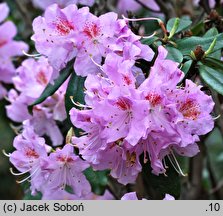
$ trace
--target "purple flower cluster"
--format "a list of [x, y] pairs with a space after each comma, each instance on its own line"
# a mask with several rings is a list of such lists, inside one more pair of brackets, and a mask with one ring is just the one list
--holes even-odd
[[23, 42], [21, 42], [13, 40], [13, 39], [17, 33], [16, 26], [11, 21], [7, 21], [3, 22], [6, 18], [8, 16], [9, 10], [9, 9], [6, 3], [1, 3], [0, 6], [0, 99], [1, 99], [5, 96], [6, 96], [7, 92], [3, 85], [2, 84], [4, 83], [9, 84], [7, 83], [12, 83], [12, 77], [14, 76], [15, 72], [15, 68], [12, 61], [14, 57], [23, 55], [22, 50], [26, 51], [28, 50], [28, 46]]
[[111, 175], [123, 184], [134, 183], [138, 174], [141, 170], [141, 165], [139, 161], [139, 156], [144, 152], [144, 161], [150, 160], [153, 173], [157, 175], [166, 172], [165, 161], [165, 156], [175, 158], [174, 152], [180, 155], [190, 157], [196, 155], [199, 151], [198, 147], [196, 143], [199, 139], [199, 135], [204, 135], [213, 129], [214, 122], [210, 114], [214, 105], [212, 98], [200, 90], [201, 86], [198, 86], [190, 80], [186, 80], [185, 86], [177, 86], [184, 76], [183, 72], [178, 67], [178, 63], [165, 59], [167, 55], [167, 51], [160, 45], [159, 53], [154, 65], [150, 70], [149, 77], [143, 80], [142, 73], [139, 71], [135, 72], [133, 64], [129, 61], [122, 62], [120, 58], [111, 54], [108, 55], [102, 68], [104, 74], [92, 75], [88, 75], [85, 84], [85, 99], [86, 103], [85, 108], [81, 110], [73, 108], [70, 113], [72, 123], [77, 127], [85, 131], [86, 135], [79, 137], [73, 137], [73, 144], [78, 147], [83, 158], [91, 164], [95, 170], [111, 169]]
[[67, 85], [67, 81], [62, 85], [57, 92], [42, 103], [33, 107], [33, 116], [28, 111], [28, 106], [32, 104], [41, 94], [51, 80], [53, 73], [53, 68], [49, 64], [47, 58], [42, 57], [37, 61], [33, 59], [28, 59], [24, 61], [21, 66], [17, 68], [16, 73], [12, 80], [15, 87], [15, 89], [11, 89], [8, 94], [8, 100], [11, 104], [6, 106], [7, 114], [8, 117], [15, 122], [22, 122], [28, 119], [30, 123], [34, 128], [36, 133], [41, 136], [45, 134], [50, 137], [54, 146], [63, 144], [63, 137], [56, 123], [56, 120], [61, 122], [66, 119], [66, 114], [64, 102], [64, 97]]
[[[10, 162], [22, 173], [15, 173], [11, 170], [14, 175], [30, 174], [23, 181], [30, 179], [32, 194], [40, 191], [45, 199], [109, 199], [113, 198], [107, 191], [104, 196], [98, 196], [92, 193], [90, 185], [82, 171], [91, 166], [95, 170], [111, 170], [110, 174], [122, 184], [134, 183], [142, 167], [140, 157], [144, 155], [144, 163], [150, 162], [153, 173], [157, 175], [165, 173], [167, 168], [165, 161], [167, 157], [178, 172], [182, 172], [174, 154], [190, 157], [196, 155], [199, 151], [197, 144], [200, 135], [206, 134], [214, 128], [214, 122], [211, 114], [214, 104], [212, 98], [201, 91], [201, 87], [189, 80], [179, 86], [185, 75], [179, 68], [179, 64], [171, 60], [166, 59], [168, 52], [163, 46], [158, 46], [158, 54], [152, 67], [146, 71], [142, 71], [138, 66], [141, 59], [152, 61], [154, 57], [154, 52], [150, 47], [140, 42], [141, 37], [134, 34], [129, 27], [127, 19], [118, 19], [118, 14], [111, 12], [97, 17], [90, 12], [88, 7], [77, 8], [73, 2], [89, 5], [93, 5], [93, 1], [56, 1], [61, 5], [53, 4], [47, 8], [44, 15], [36, 18], [33, 23], [34, 35], [32, 36], [37, 50], [42, 56], [38, 60], [30, 59], [25, 60], [10, 80], [16, 88], [10, 90], [7, 97], [10, 104], [6, 107], [8, 117], [16, 122], [23, 123], [23, 132], [15, 138], [14, 143], [15, 150], [10, 156]], [[87, 78], [84, 85], [85, 104], [81, 104], [73, 101], [75, 106], [70, 112], [70, 118], [74, 126], [82, 130], [79, 137], [75, 136], [61, 148], [54, 149], [45, 143], [45, 139], [40, 137], [46, 135], [51, 139], [53, 146], [62, 145], [64, 140], [56, 121], [63, 122], [66, 118], [64, 99], [68, 80], [61, 86], [55, 94], [33, 108], [33, 116], [29, 113], [27, 107], [33, 103], [41, 94], [49, 83], [53, 81], [59, 74], [59, 70], [65, 67], [68, 61], [75, 58], [74, 69], [76, 74]], [[74, 146], [78, 148], [79, 156], [74, 153]], [[0, 62], [2, 50], [0, 33]], [[43, 1], [48, 5], [52, 1]], [[0, 12], [0, 19], [5, 14]], [[134, 199], [136, 198], [135, 194], [130, 194]], [[166, 199], [173, 199], [167, 195]], [[61, 6], [67, 6], [63, 10]], [[18, 42], [10, 41], [10, 44]], [[71, 192], [67, 192], [67, 186]]]
[[100, 72], [97, 64], [101, 65], [105, 57], [110, 54], [114, 54], [122, 57], [123, 61], [128, 60], [133, 61], [140, 58], [144, 58], [146, 60], [151, 60], [153, 56], [153, 51], [148, 46], [141, 44], [139, 40], [141, 37], [135, 35], [129, 28], [126, 21], [122, 19], [117, 19], [117, 14], [113, 13], [114, 12], [107, 13], [98, 17], [89, 12], [89, 8], [85, 7], [78, 9], [75, 4], [70, 5], [63, 9], [59, 8], [55, 3], [46, 9], [44, 17], [37, 17], [33, 23], [34, 34], [32, 38], [35, 42], [36, 48], [39, 53], [47, 56], [51, 65], [57, 70], [63, 68], [69, 60], [76, 57], [74, 69], [77, 74], [83, 76]]
[[[54, 152], [51, 147], [46, 144], [44, 139], [40, 137], [35, 133], [33, 128], [28, 121], [24, 121], [24, 128], [23, 133], [17, 136], [14, 141], [13, 145], [16, 149], [13, 153], [9, 155], [10, 161], [21, 173], [15, 173], [11, 168], [11, 172], [15, 175], [20, 176], [27, 174], [29, 175], [25, 178], [18, 182], [21, 183], [30, 179], [31, 185], [31, 189], [32, 195], [35, 195], [37, 191], [42, 193], [42, 199], [111, 199], [113, 198], [109, 192], [107, 192], [102, 196], [98, 196], [92, 193], [90, 185], [83, 173], [84, 170], [89, 167], [89, 164], [82, 160], [76, 155], [74, 153], [74, 148], [70, 144], [66, 144], [62, 149], [57, 149]], [[66, 192], [66, 187], [70, 187], [71, 192]]]

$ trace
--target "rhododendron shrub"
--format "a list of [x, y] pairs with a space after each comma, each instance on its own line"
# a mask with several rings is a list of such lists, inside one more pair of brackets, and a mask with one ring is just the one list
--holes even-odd
[[[42, 9], [32, 23], [33, 33], [30, 37], [34, 46], [29, 53], [25, 43], [12, 40], [17, 30], [11, 21], [4, 21], [0, 26], [0, 74], [0, 98], [5, 97], [5, 110], [15, 135], [11, 152], [3, 151], [11, 163], [10, 173], [17, 177], [16, 181], [28, 189], [24, 190], [30, 198], [47, 199], [70, 199], [74, 200], [95, 199], [145, 200], [156, 199], [166, 200], [183, 199], [199, 199], [198, 195], [191, 196], [192, 192], [185, 195], [185, 187], [181, 182], [185, 182], [194, 190], [201, 191], [201, 184], [193, 186], [194, 175], [202, 175], [202, 170], [193, 170], [194, 163], [202, 163], [207, 156], [207, 170], [212, 171], [206, 147], [207, 137], [218, 128], [222, 129], [222, 114], [223, 76], [222, 56], [223, 40], [223, 24], [219, 6], [221, 2], [194, 3], [194, 10], [202, 6], [208, 14], [197, 25], [195, 16], [169, 19], [168, 4], [157, 1], [128, 1], [106, 2], [100, 8], [98, 1], [52, 1], [33, 1], [33, 5]], [[4, 2], [0, 7], [0, 21], [2, 22], [9, 13], [9, 9]], [[148, 13], [142, 19], [137, 12], [141, 10]], [[12, 57], [22, 55], [22, 60], [13, 62]], [[198, 161], [201, 154], [207, 155]], [[210, 173], [212, 182], [214, 173]], [[215, 7], [218, 11], [210, 11]], [[216, 198], [222, 195], [216, 194]]]

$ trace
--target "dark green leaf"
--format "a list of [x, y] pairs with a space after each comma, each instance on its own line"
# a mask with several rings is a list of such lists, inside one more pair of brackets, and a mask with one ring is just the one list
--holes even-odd
[[223, 48], [223, 42], [222, 44], [223, 37], [223, 33], [221, 33], [216, 36], [206, 37], [198, 37], [194, 36], [187, 38], [181, 39], [177, 41], [176, 40], [177, 45], [177, 49], [179, 49], [182, 53], [184, 55], [188, 55], [199, 45], [201, 45], [204, 51], [208, 50], [208, 49], [215, 38], [216, 37], [217, 39], [216, 44], [213, 50], [213, 52], [214, 52]]
[[159, 39], [159, 38], [155, 36], [150, 38], [144, 39], [141, 40], [141, 41], [143, 44], [150, 45], [155, 42], [155, 41]]
[[175, 48], [170, 46], [166, 46], [166, 48], [168, 51], [167, 59], [168, 59], [181, 63], [183, 59], [183, 55], [182, 54], [179, 50]]
[[218, 35], [219, 34], [217, 29], [214, 27], [210, 29], [204, 34], [203, 38], [204, 37], [206, 37], [206, 38]]
[[69, 77], [73, 70], [74, 59], [70, 60], [65, 68], [60, 71], [60, 76], [55, 80], [53, 85], [49, 83], [43, 92], [37, 100], [32, 104], [28, 107], [29, 111], [32, 112], [32, 110], [33, 106], [34, 106], [41, 103], [46, 100], [49, 96], [53, 95], [58, 89], [67, 79]]
[[188, 60], [190, 61], [186, 61], [185, 64], [184, 62], [182, 67], [181, 70], [186, 74], [187, 74], [191, 66], [193, 61], [192, 60]]
[[[188, 17], [184, 17], [180, 19], [179, 27], [178, 28], [176, 32], [174, 33], [178, 33], [189, 28], [192, 23], [192, 22]], [[169, 31], [170, 32], [174, 25], [176, 18], [171, 18], [167, 23], [167, 31]]]
[[100, 171], [94, 171], [91, 167], [84, 171], [84, 173], [86, 177], [90, 183], [92, 187], [92, 191], [97, 194], [100, 195], [102, 195], [104, 192], [106, 188], [108, 182], [108, 178], [107, 177], [109, 173], [109, 171], [108, 170]]
[[208, 152], [210, 158], [210, 162], [212, 165], [212, 166], [214, 169], [216, 177], [219, 181], [223, 178], [223, 174], [222, 170], [223, 164], [223, 138], [220, 130], [216, 127], [213, 131], [209, 133], [208, 137], [206, 138], [205, 142]]
[[155, 175], [151, 172], [152, 170], [148, 161], [145, 165], [142, 160], [141, 164], [143, 164], [143, 166], [142, 175], [145, 187], [147, 189], [147, 193], [149, 194], [150, 199], [163, 199], [165, 196], [165, 194], [169, 194], [173, 196], [177, 199], [180, 197], [181, 186], [179, 174], [176, 172], [170, 163], [168, 159], [165, 161], [167, 162], [167, 166], [169, 167], [166, 172], [166, 176], [162, 174], [158, 175], [160, 176]]
[[29, 182], [27, 181], [23, 183], [22, 182], [21, 186], [23, 190], [25, 193], [24, 198], [23, 196], [23, 200], [41, 200], [42, 195], [39, 191], [35, 196], [31, 195], [30, 185], [31, 186]]
[[202, 21], [200, 22], [191, 28], [191, 30], [193, 34], [194, 35], [198, 35], [202, 32], [204, 31], [204, 22]]
[[[206, 38], [218, 35], [219, 34], [217, 29], [214, 27], [210, 29], [204, 34], [203, 38], [204, 37], [206, 37]], [[209, 54], [208, 56], [213, 58], [220, 59], [221, 57], [221, 49], [219, 49], [219, 50]]]
[[202, 62], [203, 64], [214, 69], [219, 71], [220, 73], [220, 70], [223, 74], [223, 61], [213, 58], [209, 57], [205, 58]]
[[219, 93], [223, 95], [223, 73], [218, 71], [205, 65], [200, 65], [199, 68], [200, 74], [202, 78], [205, 82], [205, 83], [211, 87]]
[[76, 102], [80, 102], [78, 103], [84, 104], [84, 84], [85, 78], [80, 76], [77, 76], [75, 72], [73, 72], [70, 78], [66, 92], [65, 97], [65, 104], [68, 120], [69, 118], [69, 112], [74, 105], [71, 100], [71, 97], [73, 97], [73, 100]]
[[31, 195], [31, 191], [29, 190], [25, 195], [23, 198], [23, 200], [41, 200], [42, 194], [39, 192], [34, 196]]

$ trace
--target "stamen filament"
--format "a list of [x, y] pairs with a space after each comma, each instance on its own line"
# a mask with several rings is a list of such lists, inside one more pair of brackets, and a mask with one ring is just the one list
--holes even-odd
[[128, 18], [123, 15], [122, 14], [123, 19], [129, 21], [137, 22], [138, 21], [145, 21], [156, 20], [159, 24], [165, 36], [165, 38], [167, 37], [168, 33], [168, 32], [163, 21], [161, 19], [153, 17], [139, 18]]
[[39, 54], [29, 54], [24, 51], [26, 50], [22, 50], [23, 54], [29, 57], [40, 57], [42, 55], [38, 53]]
[[164, 157], [163, 161], [165, 170], [166, 169], [169, 167], [166, 165], [166, 161]]
[[[142, 38], [147, 39], [154, 37], [157, 33], [155, 30], [154, 33], [148, 36], [141, 36]], [[140, 35], [139, 34], [139, 36], [140, 36]]]
[[30, 179], [39, 169], [37, 168], [36, 170], [27, 177], [24, 179], [20, 181], [15, 181], [20, 184]]
[[220, 118], [221, 117], [220, 113], [218, 116], [211, 118], [214, 120], [216, 120]]
[[180, 174], [180, 172], [177, 168], [172, 160], [168, 154], [167, 156], [173, 167], [178, 174]]
[[73, 96], [70, 96], [70, 99], [74, 105], [82, 108], [92, 108], [92, 107], [85, 105], [78, 103], [80, 102], [76, 102], [73, 100]]
[[98, 64], [93, 58], [93, 57], [90, 56], [91, 61], [97, 66], [100, 68], [100, 71], [101, 69], [104, 73], [102, 65]]
[[11, 173], [12, 174], [15, 176], [18, 176], [23, 175], [29, 172], [30, 172], [31, 169], [28, 170], [20, 173], [15, 173], [12, 168], [9, 169]]
[[10, 157], [11, 153], [7, 154], [9, 153], [6, 153], [5, 149], [3, 149], [2, 152], [6, 157]]
[[171, 152], [172, 155], [178, 168], [179, 168], [179, 170], [182, 176], [187, 176], [187, 174], [184, 174], [175, 156], [173, 152]]
[[164, 22], [161, 20], [161, 19], [153, 17], [139, 18], [128, 18], [123, 15], [122, 16], [122, 17], [124, 20], [136, 22], [139, 21], [145, 21], [154, 20], [158, 21], [158, 23]]

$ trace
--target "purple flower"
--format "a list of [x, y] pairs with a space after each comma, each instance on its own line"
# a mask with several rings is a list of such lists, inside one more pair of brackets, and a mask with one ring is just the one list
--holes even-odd
[[45, 143], [45, 140], [37, 135], [34, 131], [32, 127], [30, 126], [29, 122], [24, 122], [24, 129], [22, 134], [17, 136], [14, 140], [13, 145], [16, 149], [11, 155], [10, 153], [10, 162], [22, 173], [15, 173], [12, 171], [13, 174], [18, 176], [23, 175], [29, 172], [29, 176], [20, 181], [21, 183], [29, 179], [31, 179], [31, 190], [34, 195], [36, 190], [40, 190], [44, 181], [44, 179], [41, 170], [41, 164], [43, 160], [47, 157], [47, 152], [49, 149]]
[[80, 200], [80, 197], [74, 194], [72, 194], [64, 190], [60, 189], [56, 190], [51, 190], [47, 189], [43, 192], [41, 200], [42, 199], [43, 200]]
[[175, 200], [175, 198], [169, 194], [165, 194], [165, 198], [162, 200]]
[[93, 193], [90, 193], [85, 196], [82, 196], [80, 197], [74, 194], [68, 192], [64, 190], [57, 190], [55, 191], [47, 190], [43, 193], [42, 200], [112, 200], [115, 198], [106, 190], [104, 194], [105, 195], [97, 195]]
[[130, 29], [125, 21], [126, 20], [117, 20], [118, 14], [111, 12], [98, 17], [89, 12], [89, 8], [85, 7], [77, 9], [76, 5], [70, 5], [63, 9], [60, 8], [55, 4], [48, 7], [43, 17], [37, 17], [33, 23], [34, 34], [32, 38], [35, 42], [36, 48], [38, 52], [48, 57], [51, 65], [57, 70], [63, 68], [70, 59], [76, 57], [74, 65], [75, 72], [79, 75], [86, 76], [89, 74], [95, 74], [100, 72], [100, 66], [103, 59], [110, 53], [114, 53], [123, 57], [123, 62], [126, 60], [131, 61], [134, 66], [134, 61], [140, 58], [144, 58], [149, 61], [152, 60], [154, 53], [149, 46], [144, 45], [139, 41], [141, 37], [135, 35]]
[[121, 199], [122, 200], [138, 200], [138, 198], [136, 194], [136, 192], [131, 192], [124, 194]]
[[[138, 200], [138, 198], [136, 192], [130, 192], [125, 194], [124, 194], [121, 199], [122, 200]], [[165, 194], [165, 196], [163, 200], [175, 200], [175, 198], [169, 194]], [[147, 200], [143, 198], [142, 200]]]
[[0, 6], [0, 22], [1, 22], [7, 17], [9, 13], [9, 9], [6, 3], [1, 3]]
[[74, 148], [70, 145], [68, 144], [63, 147], [63, 149], [58, 149], [54, 152], [50, 154], [48, 158], [45, 161], [42, 167], [45, 173], [47, 184], [46, 190], [53, 190], [65, 189], [66, 186], [70, 186], [73, 191], [74, 194], [80, 197], [80, 196], [84, 196], [91, 192], [91, 188], [89, 183], [86, 178], [82, 172], [87, 168], [89, 167], [89, 164], [82, 160], [77, 156], [74, 153]]
[[[76, 5], [70, 5], [64, 9], [60, 9], [57, 4], [52, 4], [45, 12], [45, 16], [43, 17], [40, 16], [34, 19], [33, 24], [33, 29], [35, 33], [31, 39], [35, 41], [35, 45], [38, 52], [47, 56], [51, 65], [57, 70], [59, 70], [64, 67], [69, 60], [73, 58], [76, 54], [76, 50], [74, 48], [74, 44], [69, 40], [77, 34], [75, 23], [79, 18]], [[79, 9], [84, 11], [86, 9]]]
[[115, 178], [121, 183], [125, 185], [129, 183], [134, 183], [138, 175], [141, 171], [142, 167], [139, 161], [139, 157], [141, 153], [140, 149], [128, 147], [131, 146], [127, 143], [122, 141], [123, 140], [119, 140], [113, 143], [107, 144], [107, 146], [104, 150], [100, 150], [97, 154], [97, 162], [99, 163], [92, 164], [93, 168], [97, 170], [111, 169], [111, 176]]
[[[134, 11], [134, 12], [139, 10], [140, 8], [141, 10], [141, 5], [136, 2], [137, 1], [131, 0], [119, 0], [118, 3], [117, 7], [119, 11], [119, 13], [124, 14], [122, 13], [126, 13], [126, 11]], [[157, 1], [151, 0], [140, 0], [141, 2], [150, 8], [156, 11], [159, 11], [160, 9], [156, 2]]]
[[[20, 67], [16, 70], [17, 74], [13, 78], [13, 82], [15, 86], [16, 90], [12, 89], [9, 91], [8, 98], [11, 104], [6, 106], [7, 116], [11, 119], [16, 122], [22, 122], [25, 120], [29, 119], [30, 123], [34, 128], [36, 133], [41, 136], [45, 134], [50, 137], [54, 146], [63, 144], [63, 137], [55, 121], [55, 120], [62, 121], [66, 119], [66, 114], [64, 102], [64, 97], [67, 85], [67, 81], [60, 87], [54, 95], [48, 98], [42, 103], [33, 107], [33, 115], [30, 115], [28, 111], [28, 106], [32, 104], [41, 94], [49, 82], [50, 82], [53, 75], [53, 68], [49, 64], [47, 58], [42, 57], [37, 61], [31, 59], [25, 60]], [[19, 91], [20, 93], [16, 92]]]
[[33, 98], [38, 98], [45, 88], [50, 81], [53, 73], [53, 69], [52, 68], [49, 64], [47, 59], [43, 57], [41, 57], [38, 61], [38, 62], [31, 58], [26, 60], [22, 62], [22, 64], [16, 71], [17, 75], [13, 78], [13, 82], [17, 90], [21, 92], [27, 96]]
[[167, 54], [168, 54], [167, 50], [164, 47], [160, 46], [158, 48], [158, 55], [153, 67], [151, 69], [149, 77], [142, 84], [139, 88], [140, 90], [151, 89], [163, 90], [170, 89], [175, 89], [177, 84], [183, 79], [184, 75], [184, 74], [178, 67], [179, 64], [170, 60], [166, 59]]
[[[28, 46], [23, 42], [13, 40], [17, 32], [16, 27], [11, 21], [7, 21], [1, 24], [0, 25], [0, 99], [6, 95], [6, 90], [2, 85], [2, 83], [12, 83], [12, 78], [15, 74], [15, 68], [12, 62], [12, 58], [16, 56], [20, 56], [23, 54], [22, 51], [26, 51], [28, 50]], [[1, 5], [0, 3], [0, 22], [2, 22], [7, 16], [9, 12], [9, 9], [6, 3], [2, 3]]]

